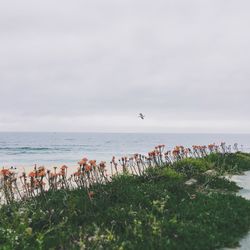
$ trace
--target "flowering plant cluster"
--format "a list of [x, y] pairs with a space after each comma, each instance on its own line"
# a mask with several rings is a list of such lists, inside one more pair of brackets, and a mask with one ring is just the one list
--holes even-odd
[[19, 176], [13, 168], [2, 168], [0, 171], [0, 203], [10, 203], [16, 200], [25, 200], [38, 195], [42, 195], [49, 190], [68, 189], [83, 189], [87, 191], [90, 199], [93, 199], [94, 195], [93, 191], [91, 191], [91, 187], [96, 184], [104, 184], [111, 181], [113, 177], [122, 173], [127, 173], [142, 176], [146, 169], [159, 167], [169, 165], [186, 158], [203, 158], [212, 153], [231, 153], [232, 149], [238, 152], [238, 146], [236, 142], [232, 147], [223, 142], [219, 145], [211, 144], [207, 146], [193, 145], [192, 148], [186, 148], [183, 146], [176, 146], [173, 150], [165, 151], [165, 145], [158, 145], [151, 151], [147, 155], [137, 154], [128, 157], [126, 156], [116, 160], [115, 156], [112, 159], [109, 166], [103, 161], [99, 163], [95, 160], [89, 160], [86, 158], [81, 159], [76, 170], [73, 174], [68, 174], [68, 168], [65, 164], [59, 168], [54, 167], [53, 170], [47, 169], [43, 166], [39, 167], [35, 166], [33, 170], [27, 174], [24, 172]]

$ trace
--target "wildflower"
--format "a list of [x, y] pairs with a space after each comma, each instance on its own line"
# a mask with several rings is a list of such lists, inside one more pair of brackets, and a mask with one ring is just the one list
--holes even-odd
[[38, 171], [44, 171], [45, 169], [45, 167], [44, 166], [40, 166], [38, 169]]
[[62, 176], [66, 176], [66, 174], [65, 170], [61, 170], [61, 172], [59, 174]]
[[82, 166], [86, 164], [88, 160], [87, 158], [84, 158], [77, 163], [81, 166]]
[[59, 174], [62, 176], [66, 176], [66, 171], [68, 167], [65, 165], [64, 164], [61, 168], [61, 172]]
[[3, 168], [0, 172], [1, 175], [6, 176], [8, 176], [12, 173], [8, 170], [10, 169], [5, 169]]
[[76, 172], [72, 175], [76, 176], [80, 176], [81, 174], [81, 172], [79, 171]]
[[34, 173], [36, 172], [32, 171], [28, 174], [29, 177], [34, 178], [36, 174]]
[[66, 169], [69, 168], [65, 165], [64, 164], [61, 168], [62, 171], [62, 169]]
[[91, 171], [92, 169], [91, 165], [88, 165], [88, 163], [85, 167], [85, 171]]
[[100, 168], [104, 169], [106, 166], [106, 162], [102, 161], [102, 163], [101, 161], [99, 165], [100, 167]]
[[38, 177], [44, 177], [46, 174], [45, 170], [41, 170], [43, 171], [38, 172]]
[[88, 194], [89, 199], [92, 200], [94, 196], [94, 192], [93, 191], [89, 191]]
[[96, 167], [96, 160], [90, 160], [89, 163], [91, 166]]

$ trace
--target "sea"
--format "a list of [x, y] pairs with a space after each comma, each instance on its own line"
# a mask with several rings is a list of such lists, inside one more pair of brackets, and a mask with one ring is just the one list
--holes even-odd
[[8, 167], [12, 166], [17, 168], [30, 167], [34, 166], [34, 164], [46, 166], [59, 166], [63, 164], [71, 166], [76, 166], [78, 161], [84, 157], [97, 160], [109, 162], [113, 156], [119, 157], [126, 156], [136, 153], [146, 154], [156, 146], [160, 144], [165, 144], [167, 149], [171, 149], [177, 145], [182, 145], [188, 147], [195, 145], [206, 145], [210, 143], [217, 143], [226, 142], [228, 145], [238, 143], [240, 149], [244, 151], [250, 152], [250, 134], [176, 134], [144, 133], [55, 133], [51, 132], [35, 133], [12, 133], [0, 132], [0, 166]]

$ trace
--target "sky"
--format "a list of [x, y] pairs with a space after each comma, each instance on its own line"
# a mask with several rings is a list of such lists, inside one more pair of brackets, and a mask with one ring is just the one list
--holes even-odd
[[[87, 132], [150, 132], [183, 133], [250, 133], [250, 117], [249, 113], [250, 101], [250, 31], [250, 2], [246, 0], [120, 0], [73, 0], [69, 1], [61, 0], [2, 0], [0, 11], [0, 131], [48, 131]], [[146, 116], [144, 121], [138, 118], [140, 111]]]

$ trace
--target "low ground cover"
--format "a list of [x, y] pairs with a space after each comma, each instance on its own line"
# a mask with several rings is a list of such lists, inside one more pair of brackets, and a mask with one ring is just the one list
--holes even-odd
[[[183, 159], [171, 165], [165, 165], [148, 169], [140, 176], [125, 174], [114, 176], [112, 181], [105, 184], [96, 184], [91, 187], [91, 191], [87, 193], [84, 189], [48, 191], [26, 201], [13, 203], [0, 207], [0, 249], [215, 249], [237, 245], [238, 241], [250, 229], [250, 202], [240, 197], [236, 196], [235, 192], [239, 190], [236, 184], [222, 177], [221, 174], [233, 174], [242, 172], [250, 169], [250, 155], [245, 153], [231, 153], [225, 154], [215, 153], [199, 159]], [[196, 181], [191, 185], [185, 184], [191, 177]], [[209, 170], [214, 170], [213, 175], [205, 172]]]

